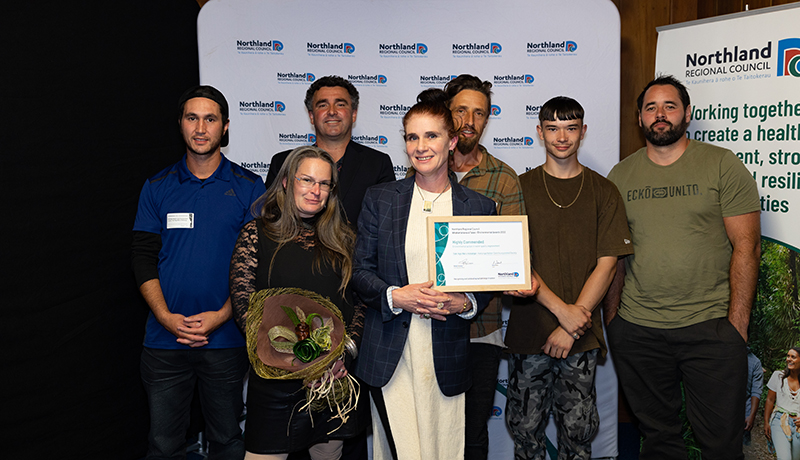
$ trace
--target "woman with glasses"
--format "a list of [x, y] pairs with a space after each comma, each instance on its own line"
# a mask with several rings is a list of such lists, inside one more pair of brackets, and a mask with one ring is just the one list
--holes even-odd
[[[290, 153], [269, 190], [253, 204], [254, 215], [259, 216], [244, 226], [240, 233], [231, 262], [231, 299], [236, 323], [244, 330], [250, 294], [264, 289], [286, 287], [305, 289], [327, 297], [341, 310], [349, 335], [358, 335], [359, 331], [353, 325], [364, 320], [356, 312], [349, 283], [353, 269], [352, 254], [355, 235], [347, 224], [336, 193], [337, 169], [328, 153], [314, 146], [298, 147]], [[308, 449], [313, 460], [341, 458], [342, 439], [357, 435], [368, 417], [366, 404], [359, 404], [359, 409], [350, 413], [346, 423], [337, 429], [341, 422], [327, 409], [320, 412], [298, 411], [304, 405], [305, 393], [302, 380], [263, 379], [251, 370], [248, 385], [245, 435], [246, 459], [287, 459], [288, 453]], [[346, 370], [338, 360], [334, 371], [339, 375], [346, 376]]]

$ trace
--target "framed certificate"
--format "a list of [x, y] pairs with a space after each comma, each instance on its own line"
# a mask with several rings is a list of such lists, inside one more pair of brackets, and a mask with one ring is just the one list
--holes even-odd
[[530, 289], [531, 280], [528, 225], [527, 216], [429, 216], [427, 220], [429, 277], [434, 280], [434, 289], [445, 292], [501, 291]]

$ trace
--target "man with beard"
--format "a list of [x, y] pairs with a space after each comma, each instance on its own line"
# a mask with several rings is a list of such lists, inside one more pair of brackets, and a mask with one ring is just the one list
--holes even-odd
[[689, 139], [685, 134], [692, 115], [687, 89], [672, 76], [660, 76], [648, 84], [638, 98], [639, 120], [647, 145], [615, 166], [608, 177], [618, 186], [625, 204], [634, 250], [620, 265], [606, 301], [609, 340], [622, 388], [638, 421], [643, 437], [640, 459], [687, 459], [679, 413], [682, 405], [681, 382], [685, 392], [686, 412], [704, 459], [742, 459], [743, 412], [747, 365], [747, 329], [757, 280], [760, 252], [760, 202], [753, 177], [732, 151]]
[[230, 259], [240, 228], [251, 219], [250, 206], [265, 190], [259, 176], [231, 162], [221, 154], [220, 146], [227, 144], [228, 104], [222, 93], [210, 86], [197, 86], [186, 91], [179, 100], [179, 126], [187, 148], [183, 159], [148, 179], [143, 186], [133, 230], [132, 266], [140, 291], [151, 310], [146, 327], [141, 363], [141, 374], [150, 407], [150, 429], [147, 459], [184, 458], [191, 401], [197, 383], [212, 458], [236, 460], [244, 457], [244, 446], [239, 421], [243, 409], [242, 390], [244, 376], [249, 366], [244, 339], [233, 320], [228, 283]]
[[[336, 185], [339, 197], [351, 226], [356, 227], [366, 189], [379, 183], [394, 181], [395, 177], [391, 160], [387, 154], [352, 141], [352, 130], [356, 121], [359, 102], [359, 93], [352, 83], [340, 76], [324, 76], [313, 83], [306, 92], [305, 103], [311, 124], [315, 127], [316, 145], [326, 151], [337, 164], [339, 180]], [[266, 180], [266, 186], [270, 187], [291, 150], [287, 150], [273, 155]]]
[[[462, 74], [448, 82], [444, 89], [458, 134], [458, 145], [449, 158], [449, 168], [457, 176], [459, 184], [478, 192], [495, 201], [498, 215], [523, 215], [524, 204], [518, 176], [510, 166], [491, 155], [479, 142], [488, 122], [491, 104], [491, 82], [483, 81], [474, 75]], [[484, 460], [488, 457], [488, 434], [487, 423], [492, 411], [498, 368], [504, 346], [502, 332], [502, 296], [498, 293], [486, 308], [474, 318], [471, 325], [470, 364], [473, 385], [466, 393], [465, 460], [479, 459]], [[535, 290], [539, 285], [533, 280]], [[411, 168], [409, 175], [415, 173]]]

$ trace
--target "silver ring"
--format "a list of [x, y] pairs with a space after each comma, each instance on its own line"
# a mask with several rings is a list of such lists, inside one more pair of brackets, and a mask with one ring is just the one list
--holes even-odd
[[444, 309], [444, 303], [442, 302], [438, 302], [436, 306], [437, 309]]
[[430, 319], [431, 315], [430, 317], [430, 314], [426, 313], [422, 316], [426, 319]]
[[581, 337], [576, 333], [575, 333], [572, 335], [573, 339], [577, 340]]

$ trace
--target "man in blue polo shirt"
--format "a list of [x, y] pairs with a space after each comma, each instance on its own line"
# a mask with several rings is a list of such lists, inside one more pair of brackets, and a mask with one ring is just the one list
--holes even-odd
[[231, 256], [240, 227], [252, 218], [249, 207], [265, 190], [262, 178], [231, 162], [221, 154], [220, 147], [225, 144], [229, 124], [227, 100], [219, 91], [209, 86], [198, 86], [188, 90], [179, 100], [179, 124], [186, 146], [186, 153], [182, 160], [147, 180], [142, 190], [133, 231], [132, 263], [139, 289], [150, 308], [141, 362], [141, 374], [149, 402], [151, 423], [147, 459], [184, 458], [190, 406], [196, 382], [206, 423], [205, 433], [212, 459], [243, 459], [244, 447], [238, 420], [243, 408], [242, 381], [248, 367], [244, 338], [233, 321], [228, 286], [228, 270]]

